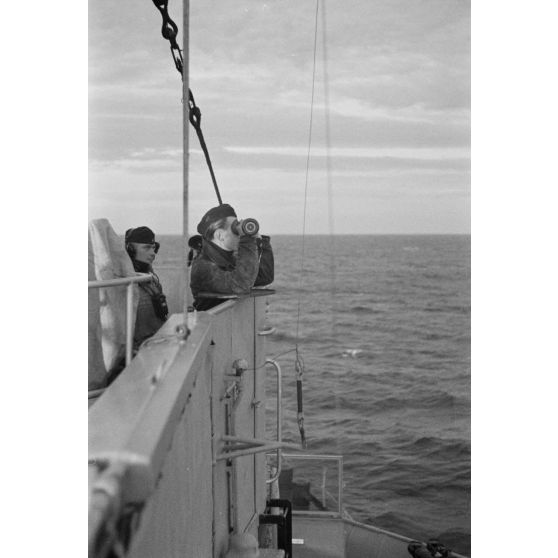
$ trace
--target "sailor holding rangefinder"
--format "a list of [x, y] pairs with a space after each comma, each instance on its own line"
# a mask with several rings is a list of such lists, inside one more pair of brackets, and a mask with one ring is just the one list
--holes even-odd
[[274, 280], [274, 259], [269, 237], [259, 235], [259, 223], [253, 218], [238, 220], [235, 210], [228, 204], [222, 204], [209, 210], [202, 218], [196, 229], [202, 237], [202, 246], [200, 254], [192, 261], [190, 286], [194, 297], [194, 308], [199, 311], [207, 310], [222, 302], [222, 299], [200, 297], [200, 293], [204, 292], [224, 294], [247, 294], [253, 286], [269, 285]]

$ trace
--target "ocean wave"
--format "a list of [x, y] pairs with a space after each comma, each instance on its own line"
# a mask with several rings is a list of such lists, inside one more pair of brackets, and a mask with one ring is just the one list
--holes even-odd
[[357, 306], [352, 306], [346, 310], [346, 312], [359, 315], [362, 314], [371, 314], [369, 315], [378, 314], [382, 314], [386, 313], [387, 309], [375, 306], [371, 306], [355, 305]]
[[288, 343], [293, 345], [298, 344], [302, 346], [313, 344], [335, 343], [339, 337], [333, 336], [335, 335], [319, 332], [319, 331], [312, 334], [307, 333], [308, 327], [305, 327], [299, 331], [299, 335], [296, 334], [296, 330], [291, 332], [278, 330], [273, 333], [273, 343]]
[[420, 308], [422, 312], [438, 314], [449, 314], [453, 316], [461, 314], [464, 315], [470, 315], [470, 307], [449, 305], [439, 304], [434, 305], [430, 305]]
[[[418, 463], [428, 457], [428, 463], [433, 464], [440, 461], [449, 463], [453, 461], [467, 461], [470, 457], [471, 451], [469, 442], [462, 440], [448, 440], [440, 437], [432, 436], [424, 436], [417, 438], [405, 440], [394, 446], [402, 455], [415, 456]], [[452, 481], [457, 482], [463, 480], [467, 480], [470, 469], [460, 464], [460, 471], [464, 475], [457, 478], [453, 472]]]
[[[334, 283], [328, 265], [332, 247], [327, 237], [309, 237], [303, 279], [300, 283], [300, 259], [293, 256], [293, 237], [272, 237], [275, 256], [275, 295], [270, 298], [268, 322], [278, 330], [266, 339], [266, 353], [278, 359], [283, 369], [283, 430], [285, 439], [300, 444], [296, 416], [297, 406], [294, 361], [294, 348], [297, 343], [305, 363], [304, 390], [305, 427], [310, 452], [344, 455], [345, 502], [350, 511], [356, 508], [358, 519], [423, 541], [434, 536], [456, 551], [469, 555], [470, 487], [470, 237], [351, 237], [351, 254], [347, 254], [347, 243], [339, 243], [338, 265]], [[165, 238], [156, 265], [181, 263], [182, 241], [178, 236], [174, 252]], [[269, 425], [275, 426], [275, 403], [269, 405]], [[273, 380], [267, 396], [273, 395]]]
[[413, 409], [423, 409], [427, 410], [440, 409], [451, 409], [465, 405], [468, 409], [468, 402], [461, 398], [450, 394], [446, 392], [418, 393], [419, 392], [410, 395], [400, 396], [389, 396], [375, 401], [369, 406], [369, 410], [375, 413], [379, 413], [387, 411], [400, 409], [404, 410]]
[[[469, 460], [471, 453], [470, 444], [461, 441], [457, 442], [447, 442], [439, 442], [432, 445], [426, 455], [429, 459], [433, 460], [439, 458], [445, 461], [448, 460], [461, 460], [465, 461]], [[464, 478], [468, 477], [465, 473]]]

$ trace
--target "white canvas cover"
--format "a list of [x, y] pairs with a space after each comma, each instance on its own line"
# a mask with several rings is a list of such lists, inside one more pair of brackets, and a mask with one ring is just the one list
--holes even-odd
[[[126, 339], [126, 286], [108, 287], [89, 289], [89, 389], [103, 386], [107, 372], [125, 355]], [[95, 219], [89, 223], [89, 273], [97, 280], [107, 280], [137, 275], [130, 259], [124, 248], [123, 240], [118, 237], [107, 219]], [[132, 324], [135, 322], [139, 294], [137, 285], [134, 288]]]

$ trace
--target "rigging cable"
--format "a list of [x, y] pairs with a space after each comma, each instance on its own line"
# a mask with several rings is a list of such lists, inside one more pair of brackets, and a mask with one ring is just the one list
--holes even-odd
[[[316, 0], [314, 48], [311, 103], [305, 180], [304, 199], [301, 262], [299, 277], [295, 349], [296, 354], [295, 367], [297, 382], [297, 418], [303, 447], [306, 447], [302, 401], [302, 382], [304, 371], [304, 364], [299, 351], [299, 340], [302, 282], [304, 278], [306, 222], [309, 175], [313, 127], [313, 117], [315, 98], [316, 66], [318, 33], [318, 18], [320, 11], [320, 0]], [[331, 147], [329, 85], [327, 63], [327, 46], [326, 35], [327, 29], [325, 5], [324, 1], [321, 12], [322, 22], [322, 44], [324, 83], [325, 140], [326, 146], [326, 170], [328, 209], [328, 221], [330, 241], [330, 287], [332, 306], [331, 316], [332, 322], [332, 333], [335, 334], [335, 310], [336, 278], [335, 245], [333, 207], [333, 192], [331, 158]]]
[[302, 391], [302, 384], [304, 372], [304, 363], [299, 352], [299, 337], [302, 282], [304, 275], [306, 223], [308, 188], [311, 146], [313, 125], [313, 113], [315, 92], [316, 62], [318, 27], [319, 0], [316, 0], [314, 44], [313, 49], [313, 65], [312, 82], [310, 116], [306, 168], [304, 195], [301, 260], [299, 279], [296, 330], [296, 335], [295, 350], [296, 354], [295, 363], [297, 394], [297, 421], [301, 438], [301, 445], [306, 448], [306, 439], [304, 427], [304, 421]]
[[[330, 313], [331, 319], [331, 337], [336, 339], [336, 277], [337, 273], [335, 256], [336, 252], [336, 244], [334, 230], [333, 201], [333, 191], [331, 157], [330, 105], [329, 77], [328, 70], [327, 33], [327, 28], [326, 7], [324, 1], [322, 13], [322, 43], [323, 65], [324, 95], [325, 137], [326, 180], [327, 184], [328, 210], [330, 270], [330, 297], [331, 309]], [[334, 405], [337, 412], [339, 410], [340, 402], [337, 390], [333, 389]], [[341, 437], [335, 437], [336, 443], [336, 452], [342, 453], [340, 446]]]
[[[336, 332], [336, 317], [337, 307], [336, 279], [337, 275], [336, 262], [336, 242], [334, 226], [332, 166], [331, 161], [331, 137], [330, 114], [330, 96], [328, 66], [327, 35], [327, 28], [326, 7], [324, 2], [322, 13], [322, 29], [324, 98], [325, 132], [326, 154], [325, 152], [328, 208], [329, 242], [330, 268], [330, 296], [331, 312], [330, 310], [331, 321], [330, 325], [332, 338], [337, 339]], [[339, 391], [334, 389], [333, 391], [334, 405], [337, 416], [340, 416], [339, 412], [340, 404]], [[336, 449], [337, 453], [344, 453], [340, 444], [342, 438], [338, 436], [335, 439]]]
[[333, 201], [333, 192], [331, 160], [330, 106], [329, 81], [327, 61], [326, 20], [326, 10], [324, 1], [322, 13], [322, 47], [324, 75], [324, 101], [325, 123], [326, 158], [326, 173], [328, 204], [328, 220], [330, 240], [330, 280], [332, 310], [331, 314], [332, 318], [332, 333], [335, 334], [335, 308], [334, 304], [336, 291], [335, 287], [336, 283], [336, 264], [335, 260], [336, 246], [334, 230]]
[[301, 259], [299, 278], [299, 285], [298, 290], [299, 294], [297, 310], [296, 339], [296, 347], [298, 352], [300, 316], [301, 298], [300, 294], [304, 274], [305, 248], [306, 222], [308, 187], [311, 146], [313, 123], [313, 114], [315, 90], [316, 64], [317, 40], [318, 15], [319, 9], [319, 0], [316, 0], [315, 25], [314, 45], [313, 54], [313, 70], [312, 79], [311, 102], [307, 152], [306, 170], [305, 179], [302, 236]]
[[[155, 6], [161, 14], [163, 21], [161, 33], [164, 38], [169, 41], [172, 55], [177, 70], [183, 77], [183, 58], [182, 51], [179, 46], [176, 39], [178, 31], [177, 25], [170, 17], [167, 10], [168, 0], [152, 0]], [[201, 128], [201, 111], [196, 104], [192, 91], [189, 88], [189, 120], [195, 130], [207, 163], [219, 204], [222, 205], [222, 199], [219, 190], [206, 143]]]

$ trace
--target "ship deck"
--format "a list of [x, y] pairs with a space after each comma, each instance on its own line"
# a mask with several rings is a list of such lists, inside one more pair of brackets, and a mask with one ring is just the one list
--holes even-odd
[[[344, 518], [336, 517], [316, 517], [294, 514], [292, 526], [293, 554], [296, 558], [409, 558], [408, 546], [412, 539], [383, 529]], [[466, 558], [453, 552], [449, 555], [455, 558]]]
[[314, 558], [318, 557], [327, 558], [345, 558], [344, 531], [344, 521], [340, 518], [311, 518], [296, 516], [293, 519], [292, 529], [293, 547], [293, 555], [299, 558]]

